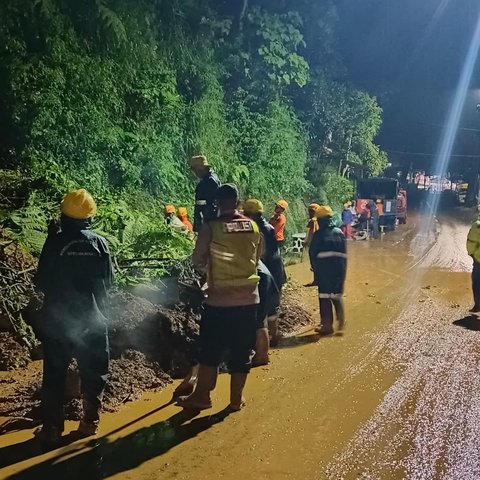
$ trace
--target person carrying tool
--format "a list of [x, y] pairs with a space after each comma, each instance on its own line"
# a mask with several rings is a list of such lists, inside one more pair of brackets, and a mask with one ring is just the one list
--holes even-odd
[[351, 209], [352, 203], [349, 201], [344, 204], [344, 209], [342, 212], [342, 230], [347, 240], [353, 240], [353, 227], [352, 225], [354, 220], [354, 216]]
[[193, 231], [199, 233], [204, 223], [217, 217], [217, 207], [215, 201], [216, 192], [220, 184], [220, 181], [208, 162], [207, 157], [201, 155], [192, 157], [190, 161], [190, 165], [194, 173], [200, 180], [196, 188], [195, 195], [195, 203]]
[[186, 228], [188, 232], [192, 232], [193, 231], [193, 227], [191, 222], [190, 221], [189, 222], [187, 209], [184, 207], [179, 207], [177, 212], [177, 216]]
[[257, 336], [270, 337], [269, 341], [272, 346], [278, 345], [278, 309], [280, 304], [282, 288], [286, 282], [286, 275], [284, 265], [280, 254], [280, 250], [275, 231], [273, 226], [267, 222], [264, 216], [264, 208], [262, 202], [256, 199], [250, 199], [245, 202], [244, 207], [245, 215], [256, 222], [263, 236], [264, 244], [264, 252], [262, 256], [262, 261], [271, 274], [273, 278], [277, 292], [278, 298], [273, 299], [269, 302], [270, 308], [267, 309], [268, 321], [268, 332], [262, 331], [257, 331]]
[[63, 403], [67, 370], [72, 358], [76, 358], [80, 374], [83, 400], [83, 416], [76, 435], [84, 437], [96, 434], [103, 392], [107, 380], [109, 365], [109, 353], [106, 318], [107, 312], [107, 291], [113, 284], [113, 271], [107, 241], [92, 231], [92, 218], [96, 212], [96, 202], [86, 190], [82, 189], [67, 193], [61, 204], [60, 232], [48, 235], [41, 254], [35, 279], [35, 285], [44, 295], [42, 318], [38, 326], [39, 336], [42, 342], [44, 354], [42, 396], [42, 427], [35, 434], [47, 448], [58, 446], [64, 427]]
[[284, 212], [288, 209], [288, 202], [284, 200], [279, 200], [275, 205], [274, 215], [270, 218], [269, 222], [274, 228], [277, 240], [281, 249], [284, 245], [285, 239], [285, 229], [287, 220]]
[[315, 234], [309, 251], [311, 264], [314, 268], [315, 283], [318, 287], [321, 325], [317, 330], [320, 335], [329, 335], [333, 333], [333, 306], [335, 309], [340, 330], [344, 328], [345, 318], [343, 300], [343, 295], [347, 264], [346, 242], [345, 237], [340, 229], [335, 227], [332, 222], [333, 212], [329, 206], [321, 206], [317, 211], [319, 229]]
[[472, 288], [474, 303], [473, 307], [470, 310], [471, 313], [480, 313], [480, 216], [472, 225], [468, 233], [467, 240], [467, 253], [473, 259], [472, 280]]
[[216, 195], [219, 211], [219, 217], [206, 223], [199, 234], [193, 255], [193, 262], [200, 271], [206, 273], [208, 286], [207, 295], [200, 325], [198, 382], [192, 395], [178, 399], [178, 405], [186, 409], [201, 410], [212, 408], [211, 391], [215, 389], [218, 373], [218, 367], [223, 359], [225, 352], [229, 351], [228, 365], [231, 376], [230, 401], [229, 410], [238, 411], [244, 404], [242, 393], [251, 367], [251, 352], [255, 349], [257, 321], [257, 313], [259, 298], [257, 265], [262, 254], [262, 236], [256, 223], [237, 211], [239, 196], [236, 186], [228, 183], [218, 188]]

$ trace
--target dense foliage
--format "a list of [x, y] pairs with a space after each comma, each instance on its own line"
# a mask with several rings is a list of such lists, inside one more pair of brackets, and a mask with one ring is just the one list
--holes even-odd
[[285, 0], [281, 1], [161, 0], [11, 0], [0, 3], [0, 168], [7, 177], [14, 171], [25, 195], [3, 208], [3, 222], [32, 252], [37, 253], [50, 216], [55, 214], [58, 201], [67, 189], [80, 186], [90, 189], [100, 202], [98, 226], [112, 241], [114, 250], [122, 259], [140, 255], [185, 256], [191, 247], [189, 240], [171, 232], [163, 222], [162, 207], [166, 202], [191, 207], [195, 181], [188, 168], [188, 159], [191, 154], [206, 153], [222, 180], [237, 182], [244, 195], [260, 197], [270, 209], [277, 198], [284, 197], [291, 203], [290, 230], [303, 229], [305, 203], [321, 198], [337, 206], [352, 194], [351, 175], [379, 174], [387, 164], [386, 156], [373, 142], [381, 123], [381, 110], [375, 99], [347, 84], [335, 41], [336, 12], [332, 1]]

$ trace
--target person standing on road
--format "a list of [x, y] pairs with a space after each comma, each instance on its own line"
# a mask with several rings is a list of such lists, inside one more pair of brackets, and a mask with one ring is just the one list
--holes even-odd
[[276, 204], [273, 216], [270, 218], [269, 222], [274, 228], [277, 240], [280, 248], [282, 248], [285, 242], [285, 229], [287, 220], [285, 214], [286, 210], [288, 209], [288, 205], [287, 201], [283, 200], [279, 200]]
[[469, 311], [472, 313], [480, 313], [480, 217], [472, 225], [469, 231], [467, 239], [467, 249], [468, 255], [472, 257], [473, 261], [472, 278], [472, 288], [474, 303], [474, 307]]
[[280, 253], [280, 249], [273, 226], [267, 222], [264, 216], [264, 208], [261, 201], [254, 199], [248, 199], [244, 205], [244, 211], [247, 216], [256, 222], [262, 234], [264, 242], [264, 252], [262, 256], [262, 260], [266, 267], [270, 272], [273, 278], [275, 284], [278, 297], [269, 302], [270, 307], [267, 309], [268, 321], [268, 332], [257, 332], [258, 335], [270, 336], [270, 345], [275, 346], [278, 344], [278, 309], [280, 305], [282, 288], [286, 282], [286, 275], [284, 265]]
[[216, 192], [220, 184], [219, 179], [211, 167], [206, 157], [202, 155], [192, 157], [190, 161], [190, 165], [195, 174], [200, 180], [196, 188], [195, 197], [195, 203], [193, 231], [199, 233], [204, 223], [217, 217], [217, 207], [215, 201]]
[[259, 228], [255, 222], [239, 213], [237, 209], [239, 197], [237, 188], [231, 184], [225, 184], [218, 188], [216, 195], [219, 211], [219, 218], [206, 222], [199, 234], [193, 255], [193, 262], [200, 271], [206, 273], [208, 286], [207, 295], [200, 325], [198, 382], [192, 395], [178, 399], [178, 405], [187, 409], [202, 410], [212, 408], [211, 391], [215, 389], [218, 373], [218, 368], [224, 357], [225, 351], [229, 351], [228, 365], [231, 376], [230, 403], [229, 408], [233, 411], [239, 411], [244, 404], [243, 391], [251, 365], [251, 355], [256, 343], [257, 313], [259, 298], [257, 265], [262, 254], [262, 238]]
[[36, 287], [44, 293], [43, 316], [38, 327], [44, 353], [42, 396], [42, 428], [35, 434], [46, 447], [58, 446], [64, 427], [63, 403], [67, 370], [73, 356], [77, 359], [81, 380], [83, 403], [83, 416], [77, 431], [78, 435], [84, 437], [96, 434], [99, 421], [99, 414], [103, 392], [107, 380], [109, 365], [109, 352], [107, 332], [107, 291], [113, 284], [113, 272], [107, 241], [92, 231], [92, 218], [96, 212], [96, 202], [86, 190], [80, 189], [67, 194], [61, 204], [61, 230], [48, 236], [41, 254], [35, 279]]
[[318, 289], [319, 297], [321, 326], [316, 330], [322, 335], [329, 335], [333, 333], [333, 308], [334, 306], [340, 330], [344, 327], [345, 319], [343, 300], [343, 295], [347, 264], [346, 242], [345, 237], [340, 229], [334, 226], [332, 222], [333, 212], [329, 206], [321, 206], [317, 211], [319, 227], [313, 238], [309, 253], [311, 263], [314, 267], [315, 282]]
[[354, 216], [351, 209], [352, 205], [350, 201], [344, 204], [344, 209], [342, 212], [342, 230], [347, 240], [353, 240], [353, 227], [352, 225], [354, 220]]
[[269, 364], [269, 353], [270, 344], [269, 339], [268, 324], [269, 312], [273, 311], [277, 312], [280, 302], [280, 294], [273, 276], [264, 263], [260, 261], [258, 267], [258, 274], [260, 278], [259, 285], [259, 296], [260, 300], [257, 312], [257, 333], [255, 350], [255, 354], [252, 360], [252, 366], [256, 367]]
[[379, 216], [379, 212], [375, 203], [371, 200], [370, 199], [366, 206], [367, 209], [370, 215], [370, 223], [371, 227], [372, 235], [374, 239], [378, 239], [379, 237], [379, 222], [380, 218]]

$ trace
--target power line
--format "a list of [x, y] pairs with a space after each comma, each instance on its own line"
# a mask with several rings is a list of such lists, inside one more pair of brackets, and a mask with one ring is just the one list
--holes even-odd
[[[410, 152], [391, 150], [385, 150], [387, 153], [398, 154], [413, 156], [435, 157], [439, 154], [428, 153], [422, 152]], [[474, 155], [469, 155], [456, 154], [449, 156], [452, 158], [480, 158], [480, 154]]]

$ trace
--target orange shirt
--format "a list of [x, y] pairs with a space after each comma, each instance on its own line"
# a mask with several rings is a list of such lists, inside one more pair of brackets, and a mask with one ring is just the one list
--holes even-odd
[[193, 227], [192, 223], [188, 220], [188, 217], [179, 217], [183, 224], [186, 226], [188, 231], [191, 232], [193, 231]]
[[384, 208], [383, 204], [376, 204], [379, 215], [379, 216], [383, 216], [384, 214]]
[[269, 222], [274, 228], [276, 236], [277, 241], [284, 241], [284, 235], [286, 223], [286, 217], [283, 213], [281, 214], [276, 214], [272, 216]]

